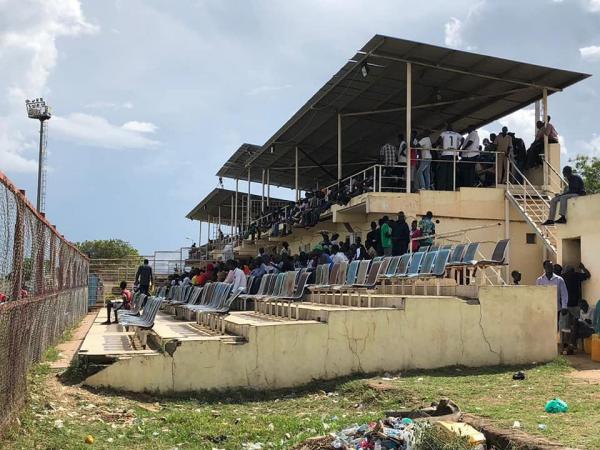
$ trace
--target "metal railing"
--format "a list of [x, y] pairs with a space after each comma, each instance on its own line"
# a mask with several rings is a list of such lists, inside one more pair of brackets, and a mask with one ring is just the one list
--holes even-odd
[[548, 215], [550, 206], [546, 196], [534, 186], [512, 160], [508, 159], [508, 173], [513, 175], [507, 176], [506, 185], [506, 194], [509, 199], [522, 213], [525, 219], [550, 249], [555, 254], [557, 250], [556, 246], [557, 240], [554, 228], [540, 225], [548, 218]]
[[[441, 245], [445, 242], [452, 245], [459, 244], [469, 244], [475, 242], [482, 244], [495, 244], [497, 241], [491, 241], [473, 240], [470, 233], [487, 229], [502, 227], [503, 224], [499, 222], [494, 224], [477, 226], [441, 233], [437, 233], [432, 236], [423, 236], [416, 238], [411, 238], [409, 242], [409, 253], [413, 253], [412, 249], [414, 241], [419, 241], [426, 240], [431, 238], [435, 239], [436, 245]], [[505, 285], [507, 284], [499, 268], [492, 266], [485, 266], [480, 272], [482, 278], [480, 284], [499, 285]], [[490, 259], [483, 254], [479, 246], [476, 253], [478, 260]], [[494, 282], [487, 272], [488, 271], [493, 272], [496, 281]], [[511, 259], [508, 255], [507, 260]], [[461, 239], [453, 239], [451, 238], [460, 238]], [[510, 252], [510, 246], [508, 251]]]
[[551, 192], [556, 193], [562, 193], [568, 185], [567, 181], [562, 175], [554, 166], [541, 155], [541, 159], [544, 167], [549, 174], [546, 178], [548, 182], [548, 187]]

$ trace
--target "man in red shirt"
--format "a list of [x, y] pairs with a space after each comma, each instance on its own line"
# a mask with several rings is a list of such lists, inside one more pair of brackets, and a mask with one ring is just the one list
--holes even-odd
[[111, 325], [111, 310], [115, 311], [114, 312], [114, 323], [118, 323], [118, 315], [117, 311], [121, 309], [127, 310], [131, 309], [132, 297], [131, 291], [127, 289], [127, 284], [124, 280], [120, 283], [121, 295], [121, 300], [116, 300], [108, 301], [106, 306], [107, 308], [107, 320], [103, 324], [107, 325]]

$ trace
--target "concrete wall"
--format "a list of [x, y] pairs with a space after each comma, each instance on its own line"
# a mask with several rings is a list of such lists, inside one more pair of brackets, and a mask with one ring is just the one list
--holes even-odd
[[583, 297], [594, 305], [600, 298], [600, 260], [598, 256], [600, 252], [600, 194], [596, 194], [569, 200], [567, 214], [568, 223], [556, 226], [559, 239], [558, 258], [563, 266], [567, 264], [577, 266], [578, 262], [583, 262], [593, 275], [591, 279], [583, 283]]
[[245, 387], [261, 389], [298, 386], [316, 379], [329, 379], [350, 374], [415, 369], [428, 369], [454, 365], [477, 366], [539, 362], [551, 360], [556, 354], [555, 334], [556, 294], [552, 287], [518, 286], [493, 287], [481, 287], [479, 302], [470, 302], [454, 297], [407, 297], [405, 310], [391, 308], [330, 310], [322, 315], [327, 322], [288, 322], [247, 326], [247, 343], [239, 344], [224, 343], [214, 338], [182, 342], [172, 357], [168, 355], [140, 356], [121, 360], [88, 378], [85, 383], [92, 386], [103, 386], [132, 391], [157, 391], [162, 392]]

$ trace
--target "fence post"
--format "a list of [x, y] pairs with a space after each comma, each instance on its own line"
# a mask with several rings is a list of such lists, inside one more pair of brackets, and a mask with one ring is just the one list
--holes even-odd
[[44, 267], [45, 245], [45, 227], [42, 221], [37, 221], [36, 226], [36, 233], [37, 249], [34, 261], [32, 256], [32, 261], [35, 265], [32, 269], [32, 275], [34, 276], [35, 284], [35, 294], [37, 295], [41, 294], [45, 291], [44, 286]]
[[14, 242], [12, 266], [12, 270], [13, 282], [11, 300], [19, 300], [22, 286], [23, 266], [24, 242], [24, 206], [22, 198], [17, 194], [15, 194], [16, 212], [16, 217], [14, 233]]

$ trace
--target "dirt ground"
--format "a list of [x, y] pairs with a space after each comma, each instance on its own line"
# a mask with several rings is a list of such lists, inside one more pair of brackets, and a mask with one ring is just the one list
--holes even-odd
[[586, 381], [593, 384], [600, 384], [600, 362], [595, 362], [590, 359], [589, 355], [581, 354], [566, 357], [575, 369], [570, 375], [574, 378]]

